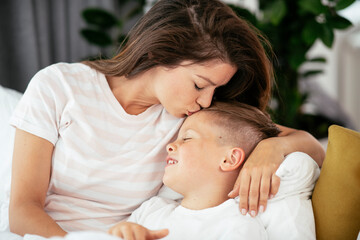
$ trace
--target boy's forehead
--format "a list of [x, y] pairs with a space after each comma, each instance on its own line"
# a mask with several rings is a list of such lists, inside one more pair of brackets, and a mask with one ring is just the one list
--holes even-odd
[[182, 126], [181, 127], [180, 131], [185, 131], [188, 129], [199, 129], [208, 128], [210, 124], [211, 126], [212, 121], [211, 120], [213, 116], [208, 112], [204, 111], [200, 111], [186, 118]]

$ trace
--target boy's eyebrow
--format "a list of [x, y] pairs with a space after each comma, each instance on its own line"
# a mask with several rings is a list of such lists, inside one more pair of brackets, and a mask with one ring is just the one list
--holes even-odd
[[197, 76], [203, 79], [211, 84], [211, 85], [215, 86], [217, 85], [208, 78], [197, 74], [196, 73]]
[[[190, 133], [188, 132], [195, 134], [193, 133], [198, 134], [197, 131], [194, 130], [190, 128], [185, 129], [181, 134], [183, 135], [186, 134]], [[180, 137], [180, 132], [179, 135]]]

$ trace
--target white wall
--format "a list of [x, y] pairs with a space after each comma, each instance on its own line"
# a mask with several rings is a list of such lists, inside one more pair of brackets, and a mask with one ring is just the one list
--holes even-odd
[[[322, 56], [326, 57], [327, 62], [323, 67], [324, 73], [315, 77], [313, 79], [328, 96], [333, 100], [337, 102], [344, 112], [345, 113], [339, 112], [336, 114], [346, 114], [352, 123], [355, 130], [360, 131], [360, 1], [357, 1], [348, 8], [340, 12], [340, 14], [350, 20], [354, 26], [343, 31], [336, 31], [334, 44], [332, 49], [327, 48], [321, 41], [317, 41], [308, 54], [309, 57]], [[312, 66], [304, 66], [310, 68]]]

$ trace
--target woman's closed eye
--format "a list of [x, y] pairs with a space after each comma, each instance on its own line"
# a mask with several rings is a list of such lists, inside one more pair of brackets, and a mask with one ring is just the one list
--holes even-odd
[[182, 138], [183, 141], [187, 141], [191, 139], [192, 138], [186, 137]]
[[195, 83], [194, 86], [196, 90], [199, 90], [197, 91], [204, 89], [200, 87]]

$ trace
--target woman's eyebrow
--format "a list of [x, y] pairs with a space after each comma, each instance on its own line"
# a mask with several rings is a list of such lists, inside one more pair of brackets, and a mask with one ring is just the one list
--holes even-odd
[[208, 78], [197, 74], [195, 75], [203, 79], [211, 84], [211, 85], [215, 86], [217, 85]]

